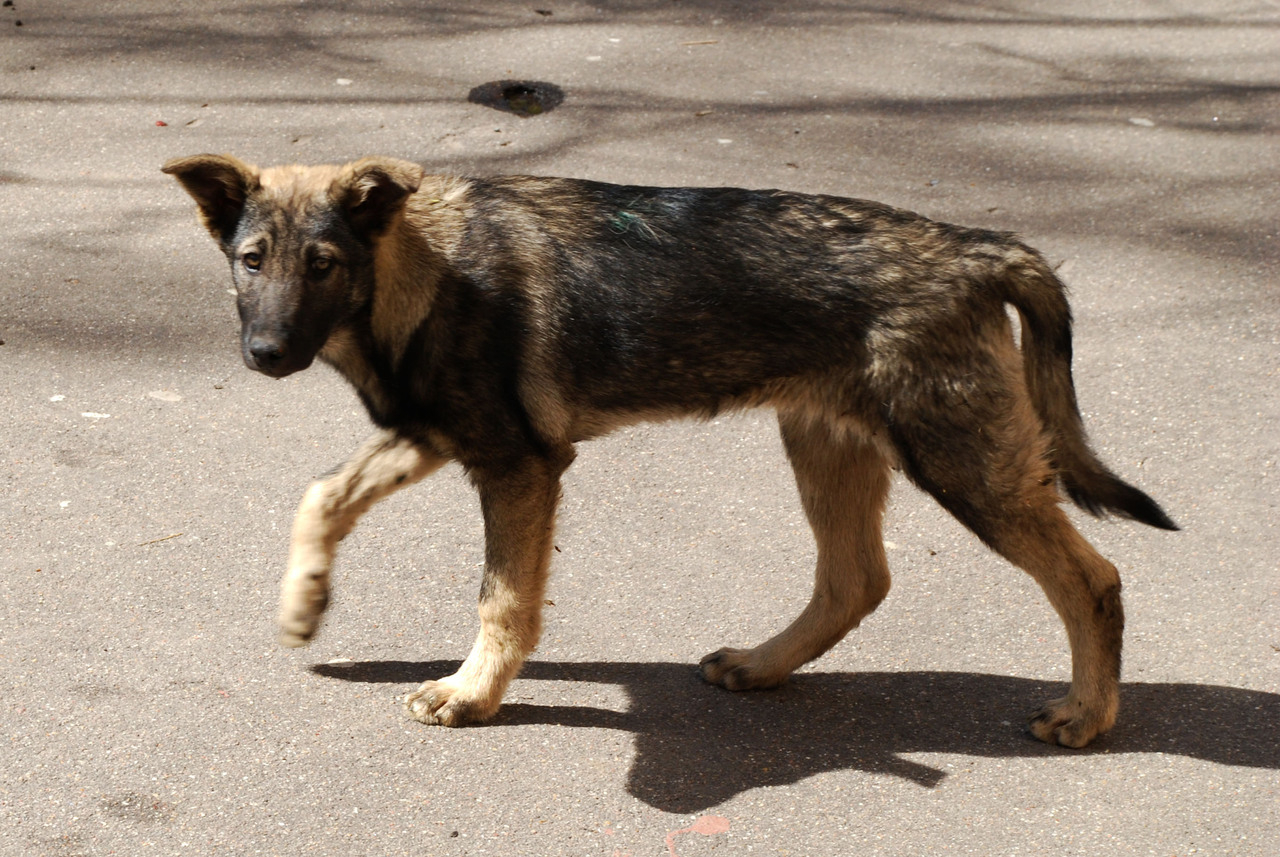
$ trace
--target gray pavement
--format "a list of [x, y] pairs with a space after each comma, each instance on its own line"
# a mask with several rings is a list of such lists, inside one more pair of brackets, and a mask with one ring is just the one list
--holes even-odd
[[[1277, 527], [1280, 390], [1277, 182], [1280, 178], [1280, 8], [1273, 2], [1050, 3], [742, 2], [691, 0], [579, 3], [102, 2], [21, 0], [0, 9], [0, 267], [0, 848], [1, 855], [825, 855], [1280, 854], [1280, 532]], [[771, 186], [872, 198], [966, 224], [1016, 230], [1062, 265], [1077, 311], [1076, 381], [1091, 432], [1106, 460], [1163, 502], [1185, 531], [1168, 535], [1124, 523], [1081, 521], [1082, 530], [1123, 571], [1128, 619], [1121, 724], [1083, 753], [1044, 747], [1021, 734], [1022, 717], [1069, 678], [1065, 634], [1040, 592], [905, 483], [897, 486], [887, 528], [895, 591], [860, 630], [777, 692], [734, 696], [698, 682], [692, 666], [707, 650], [758, 641], [791, 619], [808, 595], [814, 551], [768, 414], [633, 429], [584, 447], [568, 478], [543, 643], [492, 725], [456, 731], [410, 723], [395, 700], [422, 679], [448, 673], [470, 646], [482, 543], [477, 502], [455, 469], [379, 506], [344, 546], [327, 626], [309, 650], [277, 649], [272, 623], [290, 516], [308, 480], [344, 458], [369, 429], [355, 397], [323, 367], [275, 383], [241, 366], [225, 264], [196, 222], [189, 198], [157, 168], [169, 156], [222, 150], [265, 164], [395, 154], [450, 172], [534, 172], [640, 183]], [[466, 101], [473, 86], [506, 78], [549, 81], [566, 93], [556, 109], [528, 120]]]

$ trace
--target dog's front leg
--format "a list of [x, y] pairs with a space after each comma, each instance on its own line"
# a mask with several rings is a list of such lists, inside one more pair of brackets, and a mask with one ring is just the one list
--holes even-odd
[[541, 629], [541, 613], [550, 560], [555, 513], [560, 494], [560, 477], [569, 459], [529, 458], [500, 473], [475, 471], [473, 475], [479, 491], [484, 518], [486, 538], [486, 560], [479, 600], [480, 632], [469, 655], [456, 673], [438, 681], [427, 681], [405, 699], [406, 708], [412, 717], [426, 724], [455, 726], [487, 720], [497, 712], [506, 688], [537, 643]]
[[329, 476], [313, 483], [302, 500], [293, 525], [289, 564], [282, 586], [279, 616], [280, 640], [283, 645], [293, 647], [305, 645], [315, 634], [329, 599], [330, 573], [338, 544], [353, 528], [360, 517], [376, 502], [404, 487], [422, 479], [448, 461], [432, 450], [390, 431], [380, 431], [363, 444], [354, 456]]

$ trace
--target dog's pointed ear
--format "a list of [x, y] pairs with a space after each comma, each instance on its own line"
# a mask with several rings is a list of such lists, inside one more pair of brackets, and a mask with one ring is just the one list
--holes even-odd
[[424, 175], [423, 167], [406, 161], [388, 158], [365, 158], [344, 166], [329, 188], [330, 198], [345, 211], [349, 223], [359, 232], [369, 237], [379, 236], [403, 208], [407, 197], [417, 191]]
[[217, 242], [224, 245], [232, 238], [249, 195], [258, 189], [260, 173], [257, 168], [228, 155], [203, 154], [168, 161], [162, 168], [163, 172], [174, 176], [197, 202], [202, 221]]

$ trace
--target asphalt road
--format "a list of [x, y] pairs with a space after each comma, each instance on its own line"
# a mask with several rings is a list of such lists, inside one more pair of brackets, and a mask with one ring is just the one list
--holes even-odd
[[[1280, 178], [1280, 8], [1273, 2], [1048, 3], [734, 2], [506, 3], [17, 1], [0, 9], [0, 776], [0, 854], [7, 855], [774, 855], [1274, 855], [1280, 852], [1280, 646], [1278, 182]], [[1017, 231], [1061, 264], [1077, 310], [1076, 379], [1087, 422], [1104, 459], [1159, 499], [1185, 529], [1176, 534], [1083, 519], [1080, 528], [1123, 572], [1128, 616], [1121, 723], [1086, 752], [1052, 749], [1023, 736], [1021, 719], [1070, 676], [1064, 632], [1039, 591], [905, 483], [897, 485], [887, 529], [895, 591], [860, 630], [777, 692], [735, 696], [700, 683], [692, 665], [717, 646], [753, 644], [784, 625], [807, 599], [814, 550], [768, 413], [632, 429], [584, 447], [567, 481], [544, 640], [491, 726], [450, 731], [409, 722], [395, 700], [423, 679], [448, 673], [471, 645], [482, 543], [477, 501], [455, 468], [377, 508], [342, 549], [334, 603], [320, 639], [300, 652], [276, 648], [272, 623], [290, 516], [308, 480], [344, 458], [370, 429], [354, 396], [323, 367], [275, 383], [242, 367], [225, 263], [196, 222], [189, 198], [157, 168], [170, 156], [222, 150], [262, 164], [393, 154], [448, 172], [533, 172], [633, 183], [768, 186], [880, 199], [936, 218]], [[551, 82], [565, 95], [554, 109], [526, 119], [466, 100], [473, 87], [509, 78]]]

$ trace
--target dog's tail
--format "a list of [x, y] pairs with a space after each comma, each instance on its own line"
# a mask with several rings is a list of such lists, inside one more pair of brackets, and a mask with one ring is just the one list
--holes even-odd
[[1025, 377], [1033, 403], [1051, 436], [1053, 457], [1059, 480], [1071, 501], [1097, 517], [1109, 512], [1158, 528], [1177, 531], [1178, 527], [1150, 496], [1119, 478], [1104, 465], [1088, 445], [1072, 378], [1072, 319], [1063, 284], [1041, 256], [1020, 244], [1017, 254], [1006, 256], [994, 281], [1004, 301], [1016, 307], [1022, 323], [1022, 347]]

